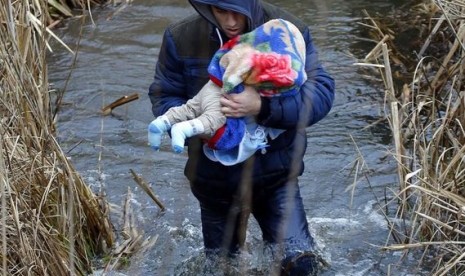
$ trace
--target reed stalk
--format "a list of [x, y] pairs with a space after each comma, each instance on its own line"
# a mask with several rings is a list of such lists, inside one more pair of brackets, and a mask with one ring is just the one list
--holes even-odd
[[[46, 63], [45, 59], [50, 33], [47, 28], [55, 10], [67, 15], [68, 11], [62, 8], [66, 1], [1, 0], [0, 9], [0, 99], [0, 197], [1, 205], [0, 270], [3, 275], [87, 275], [92, 269], [91, 259], [114, 245], [114, 236], [105, 201], [95, 195], [83, 181], [60, 147], [55, 138], [55, 129], [50, 98]], [[53, 5], [52, 13], [49, 5]]]
[[[465, 275], [465, 205], [465, 94], [464, 90], [465, 26], [463, 19], [465, 15], [462, 1], [438, 1], [425, 1], [422, 7], [428, 7], [429, 17], [439, 19], [435, 22], [431, 21], [429, 35], [425, 37], [423, 46], [418, 50], [417, 65], [411, 68], [404, 63], [405, 55], [396, 56], [399, 51], [394, 42], [395, 38], [386, 26], [379, 22], [369, 25], [376, 30], [377, 38], [381, 41], [360, 64], [378, 64], [386, 89], [387, 108], [385, 116], [390, 125], [394, 139], [394, 156], [398, 164], [399, 191], [394, 194], [394, 200], [399, 206], [392, 233], [402, 238], [401, 243], [386, 245], [386, 250], [423, 250], [424, 260], [435, 258], [431, 275]], [[393, 91], [391, 62], [392, 56], [410, 71], [403, 74], [413, 77], [410, 82], [398, 87]], [[395, 223], [399, 219], [410, 221], [408, 228]], [[449, 43], [437, 45], [446, 33]], [[437, 51], [441, 46], [444, 51]], [[369, 22], [376, 22], [370, 18]], [[451, 46], [444, 49], [444, 45]]]

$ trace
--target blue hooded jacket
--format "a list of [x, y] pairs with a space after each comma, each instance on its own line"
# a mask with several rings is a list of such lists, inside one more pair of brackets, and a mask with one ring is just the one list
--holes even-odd
[[226, 167], [217, 162], [210, 161], [201, 150], [203, 142], [197, 137], [193, 137], [188, 140], [188, 159], [185, 170], [185, 174], [191, 182], [197, 181], [213, 183], [240, 182], [244, 173], [250, 174], [253, 181], [264, 181], [270, 177], [285, 177], [302, 175], [303, 169], [303, 158], [307, 145], [307, 141], [305, 128], [314, 124], [326, 116], [332, 107], [335, 87], [334, 80], [321, 65], [307, 25], [294, 16], [270, 4], [257, 0], [188, 0], [198, 13], [170, 25], [165, 31], [156, 67], [154, 81], [150, 87], [149, 94], [152, 104], [152, 111], [155, 116], [163, 114], [171, 107], [181, 105], [194, 96], [209, 79], [207, 68], [214, 54], [228, 38], [221, 31], [210, 9], [210, 5], [240, 13], [248, 18], [248, 32], [271, 19], [281, 18], [291, 22], [299, 28], [306, 42], [306, 65], [307, 80], [302, 86], [299, 94], [288, 97], [262, 97], [261, 109], [256, 119], [258, 124], [268, 127], [287, 130], [274, 140], [270, 140], [265, 154], [258, 152], [254, 155], [253, 169], [245, 171], [244, 163]]

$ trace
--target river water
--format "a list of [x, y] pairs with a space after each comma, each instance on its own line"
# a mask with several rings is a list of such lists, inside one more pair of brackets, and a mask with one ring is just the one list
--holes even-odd
[[[160, 152], [153, 152], [146, 144], [146, 126], [152, 119], [147, 90], [152, 80], [163, 31], [166, 25], [193, 12], [185, 0], [134, 0], [131, 4], [119, 10], [120, 6], [93, 10], [91, 17], [73, 19], [54, 31], [72, 48], [81, 41], [76, 59], [58, 43], [52, 42], [54, 51], [49, 56], [49, 80], [55, 90], [66, 91], [58, 120], [58, 138], [64, 150], [89, 185], [97, 191], [103, 191], [115, 210], [122, 207], [130, 188], [135, 224], [145, 237], [156, 237], [157, 241], [153, 246], [132, 256], [128, 267], [120, 271], [127, 275], [210, 275], [215, 274], [202, 257], [202, 243], [198, 203], [190, 192], [188, 183], [182, 173], [187, 156], [172, 154], [167, 143]], [[383, 113], [383, 89], [377, 74], [352, 65], [375, 45], [362, 38], [361, 32], [365, 30], [360, 24], [363, 8], [372, 13], [389, 10], [396, 6], [394, 1], [352, 0], [342, 1], [332, 0], [300, 1], [272, 0], [277, 4], [297, 15], [310, 25], [322, 62], [336, 80], [337, 87], [336, 102], [330, 114], [320, 122], [308, 129], [309, 148], [305, 157], [306, 170], [301, 179], [301, 190], [311, 229], [323, 257], [330, 265], [322, 275], [428, 275], [411, 254], [401, 260], [402, 252], [382, 251], [379, 247], [393, 242], [388, 237], [388, 228], [379, 205], [392, 198], [392, 191], [397, 191], [396, 163], [390, 155], [391, 141], [390, 131], [386, 123], [377, 123]], [[270, 260], [262, 248], [258, 226], [251, 219], [248, 232], [247, 243], [250, 253], [238, 274], [249, 275], [267, 275]], [[147, 194], [141, 190], [133, 179], [131, 169], [148, 182], [167, 210], [163, 213]], [[111, 115], [105, 117], [99, 112], [103, 106], [121, 97], [137, 92], [140, 99], [114, 109]], [[121, 229], [121, 215], [115, 211], [111, 216], [117, 230]]]

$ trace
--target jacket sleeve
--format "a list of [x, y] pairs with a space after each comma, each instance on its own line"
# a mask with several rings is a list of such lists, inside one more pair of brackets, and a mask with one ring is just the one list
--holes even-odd
[[257, 118], [259, 124], [269, 127], [284, 129], [303, 128], [310, 126], [318, 122], [328, 114], [333, 104], [334, 98], [335, 83], [333, 78], [326, 72], [319, 62], [317, 52], [313, 44], [308, 27], [303, 34], [306, 44], [306, 61], [305, 68], [307, 75], [307, 80], [302, 86], [299, 93], [293, 96], [273, 97], [270, 98], [262, 97], [262, 106], [259, 114]]
[[179, 58], [176, 51], [176, 47], [172, 36], [168, 28], [164, 34], [155, 71], [154, 80], [149, 89], [149, 97], [152, 104], [152, 112], [155, 117], [162, 115], [170, 108], [184, 104], [188, 99], [186, 92], [183, 74], [183, 63]]

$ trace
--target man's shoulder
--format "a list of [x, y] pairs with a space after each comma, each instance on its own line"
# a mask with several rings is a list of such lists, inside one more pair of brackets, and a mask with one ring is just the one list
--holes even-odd
[[167, 29], [170, 34], [179, 56], [182, 57], [196, 57], [198, 58], [203, 57], [207, 59], [211, 58], [212, 54], [209, 47], [209, 39], [212, 29], [211, 25], [199, 15], [195, 14], [169, 25]]
[[199, 15], [197, 14], [193, 14], [186, 17], [169, 25], [168, 28], [172, 34], [176, 37], [178, 36], [182, 38], [193, 36], [198, 36], [199, 32], [203, 32], [208, 31], [208, 22]]

